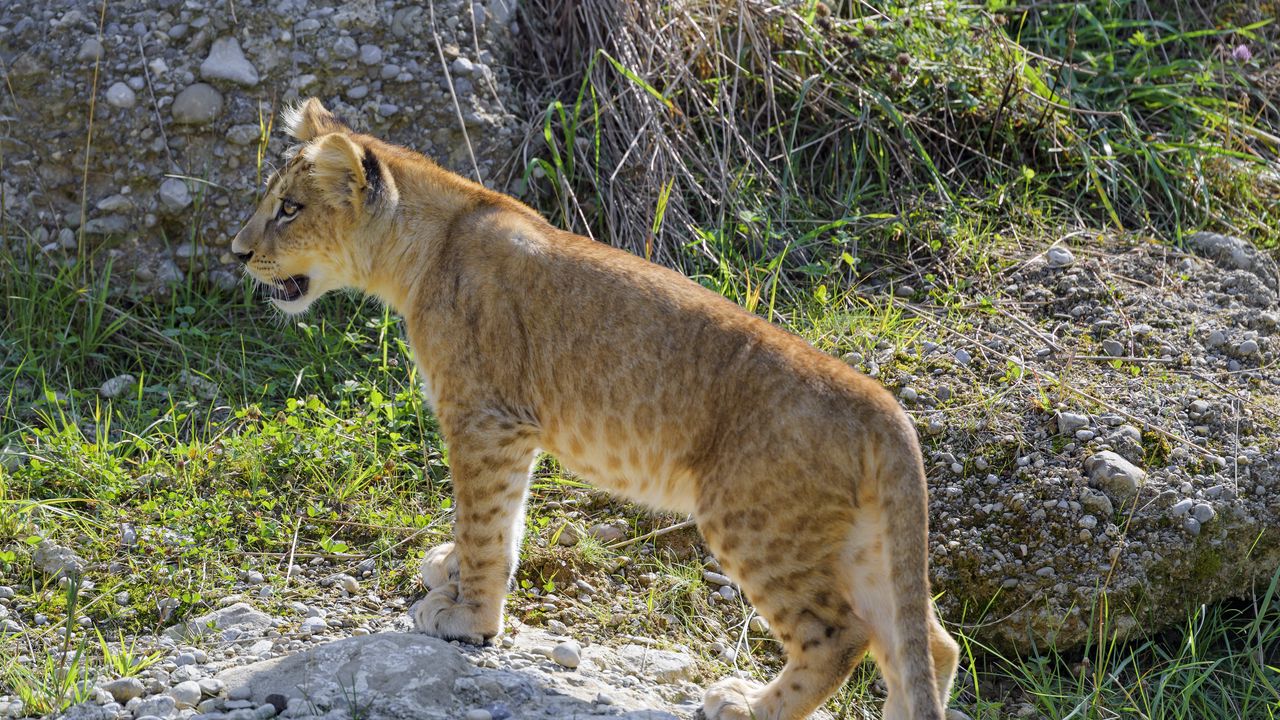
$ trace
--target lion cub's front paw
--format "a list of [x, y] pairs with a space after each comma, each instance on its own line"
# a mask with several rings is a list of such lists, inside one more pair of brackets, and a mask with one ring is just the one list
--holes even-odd
[[754, 720], [759, 717], [752, 708], [752, 700], [758, 693], [760, 686], [739, 678], [725, 678], [711, 685], [704, 698], [702, 713], [706, 720]]
[[428, 551], [421, 562], [420, 569], [423, 585], [430, 590], [442, 587], [451, 582], [457, 582], [460, 576], [459, 563], [454, 543], [450, 542], [435, 547]]
[[460, 601], [460, 584], [454, 580], [430, 591], [427, 596], [413, 605], [410, 610], [415, 626], [420, 631], [438, 638], [480, 645], [497, 634], [500, 626], [500, 612], [493, 618], [482, 617], [477, 605]]

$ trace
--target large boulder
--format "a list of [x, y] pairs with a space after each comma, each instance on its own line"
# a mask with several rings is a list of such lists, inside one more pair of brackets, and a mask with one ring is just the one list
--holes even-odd
[[558, 640], [536, 629], [527, 629], [508, 641], [510, 649], [463, 647], [417, 633], [383, 633], [342, 639], [285, 656], [231, 669], [218, 674], [232, 696], [255, 704], [304, 705], [308, 715], [361, 716], [388, 720], [452, 720], [465, 717], [574, 718], [624, 718], [632, 720], [672, 720], [690, 716], [701, 700], [701, 688], [688, 682], [693, 659], [671, 651], [626, 646], [620, 651], [592, 645], [584, 649], [579, 667], [570, 670], [547, 659]]
[[[1139, 637], [1185, 620], [1188, 609], [1266, 588], [1280, 566], [1280, 300], [1266, 282], [1275, 262], [1244, 242], [1217, 237], [1191, 243], [1203, 256], [1184, 254], [1157, 242], [1101, 238], [1081, 247], [1073, 264], [1036, 254], [1016, 260], [1008, 272], [974, 283], [974, 306], [987, 297], [1000, 312], [978, 314], [962, 334], [939, 335], [916, 357], [889, 359], [870, 354], [889, 383], [911, 387], [917, 400], [907, 406], [919, 420], [930, 480], [932, 567], [942, 615], [993, 647], [1023, 653], [1054, 644], [1063, 650], [1100, 637]], [[953, 359], [961, 349], [974, 358], [964, 365]]]
[[11, 0], [0, 4], [0, 67], [5, 67], [6, 93], [14, 93], [2, 110], [5, 214], [48, 253], [75, 255], [78, 243], [104, 245], [117, 261], [115, 278], [133, 282], [143, 291], [213, 270], [210, 280], [236, 283], [239, 279], [214, 267], [230, 260], [226, 248], [288, 140], [269, 131], [283, 106], [312, 94], [356, 127], [420, 150], [464, 175], [492, 183], [511, 162], [521, 132], [512, 111], [519, 106], [506, 68], [512, 65], [514, 0], [441, 0], [429, 6], [410, 0], [327, 0], [229, 4], [207, 0], [107, 4], [100, 33], [98, 12], [75, 0]]

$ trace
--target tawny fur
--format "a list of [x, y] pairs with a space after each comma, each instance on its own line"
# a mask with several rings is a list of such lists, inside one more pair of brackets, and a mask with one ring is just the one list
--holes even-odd
[[[295, 313], [328, 290], [348, 286], [375, 295], [404, 316], [411, 345], [450, 452], [456, 511], [455, 543], [434, 549], [422, 564], [429, 594], [411, 610], [417, 627], [431, 635], [480, 643], [497, 633], [523, 527], [523, 505], [532, 461], [541, 449], [604, 489], [655, 507], [692, 514], [710, 547], [787, 650], [787, 665], [766, 687], [728, 678], [709, 688], [703, 710], [710, 720], [788, 720], [806, 717], [835, 691], [870, 650], [890, 689], [883, 714], [892, 720], [941, 718], [957, 663], [957, 647], [933, 613], [928, 580], [926, 486], [915, 429], [892, 397], [876, 382], [674, 272], [555, 227], [518, 201], [451, 174], [420, 155], [349, 130], [313, 99], [286, 114], [286, 128], [305, 145], [269, 184], [266, 198], [233, 243], [253, 276], [267, 284], [303, 274], [311, 281], [305, 296], [276, 304]], [[280, 214], [285, 199], [302, 206], [291, 219]]]

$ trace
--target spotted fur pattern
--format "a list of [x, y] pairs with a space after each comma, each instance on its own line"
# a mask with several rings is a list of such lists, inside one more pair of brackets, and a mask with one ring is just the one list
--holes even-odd
[[[232, 245], [254, 277], [269, 285], [304, 277], [302, 297], [275, 300], [287, 312], [299, 312], [324, 291], [347, 286], [375, 295], [402, 314], [427, 393], [449, 447], [456, 513], [455, 542], [429, 552], [421, 569], [429, 593], [411, 611], [420, 631], [479, 644], [500, 632], [503, 606], [523, 528], [522, 510], [532, 461], [540, 450], [554, 454], [566, 467], [625, 498], [694, 516], [708, 544], [785, 647], [788, 664], [767, 686], [727, 678], [709, 688], [702, 711], [712, 720], [788, 720], [806, 717], [843, 683], [868, 651], [876, 660], [890, 690], [883, 714], [892, 720], [941, 718], [957, 663], [957, 647], [932, 612], [927, 571], [926, 483], [914, 428], [891, 396], [874, 381], [676, 273], [604, 245], [557, 229], [524, 205], [443, 170], [418, 154], [351, 131], [312, 99], [287, 114], [285, 125], [303, 147], [271, 181], [264, 200]], [[300, 208], [286, 220], [281, 209]]]

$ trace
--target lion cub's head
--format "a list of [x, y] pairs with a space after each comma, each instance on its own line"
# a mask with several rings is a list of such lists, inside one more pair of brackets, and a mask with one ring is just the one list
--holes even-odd
[[271, 301], [287, 313], [300, 313], [325, 292], [343, 287], [359, 286], [370, 265], [368, 234], [378, 232], [377, 224], [392, 215], [398, 199], [395, 185], [389, 170], [367, 145], [372, 139], [357, 135], [313, 98], [284, 112], [283, 121], [287, 133], [302, 142], [282, 169], [272, 175], [257, 209], [233, 241], [232, 250], [253, 277], [268, 287]]

